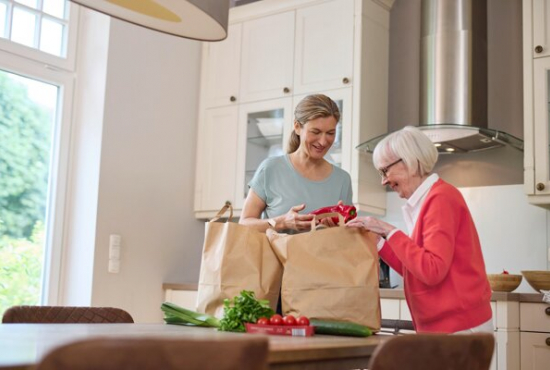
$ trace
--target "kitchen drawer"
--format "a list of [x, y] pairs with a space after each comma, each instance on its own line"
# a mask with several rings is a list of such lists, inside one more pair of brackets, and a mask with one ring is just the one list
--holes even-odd
[[550, 305], [542, 303], [520, 303], [520, 330], [522, 331], [543, 332], [550, 333]]
[[170, 302], [193, 311], [196, 311], [197, 291], [195, 290], [180, 290], [166, 289], [165, 294], [165, 301]]
[[383, 319], [391, 319], [395, 320], [400, 319], [400, 300], [396, 299], [382, 299], [380, 300], [381, 308], [381, 314]]
[[522, 332], [520, 336], [521, 344], [521, 370], [546, 370], [549, 368], [550, 360], [550, 345], [546, 342], [550, 341], [550, 334], [544, 333], [528, 333]]

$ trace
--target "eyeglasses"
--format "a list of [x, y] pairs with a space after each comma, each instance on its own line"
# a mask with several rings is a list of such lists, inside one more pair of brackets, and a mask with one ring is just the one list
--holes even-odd
[[378, 169], [378, 171], [383, 180], [384, 179], [387, 177], [387, 173], [391, 167], [402, 161], [402, 159], [401, 158], [396, 161], [390, 164], [385, 167]]

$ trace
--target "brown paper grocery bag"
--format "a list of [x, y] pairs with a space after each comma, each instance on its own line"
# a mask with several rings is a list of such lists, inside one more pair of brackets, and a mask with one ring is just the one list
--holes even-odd
[[[223, 315], [223, 302], [226, 298], [231, 299], [238, 295], [243, 290], [249, 290], [255, 293], [256, 298], [269, 300], [271, 306], [275, 311], [279, 295], [282, 275], [282, 266], [271, 248], [265, 233], [259, 232], [250, 227], [231, 222], [232, 214], [232, 208], [230, 204], [226, 204], [211, 221], [206, 223], [202, 257], [198, 288], [197, 311], [214, 315], [220, 319]], [[226, 222], [215, 222], [229, 209], [231, 214]]]
[[[367, 231], [353, 228], [345, 228], [343, 218], [340, 218], [339, 226], [315, 230], [315, 220], [312, 221], [312, 231], [293, 235], [279, 234], [272, 230], [268, 230], [267, 234], [274, 250], [284, 267], [281, 295], [282, 299], [282, 309], [284, 314], [303, 315], [312, 318], [360, 323], [374, 330], [379, 330], [381, 319], [378, 268], [378, 254], [376, 244], [376, 235]], [[317, 215], [317, 218], [330, 217], [336, 214]]]

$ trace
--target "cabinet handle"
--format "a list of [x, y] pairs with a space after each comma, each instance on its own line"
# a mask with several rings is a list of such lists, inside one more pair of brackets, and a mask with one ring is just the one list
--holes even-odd
[[342, 79], [343, 84], [348, 84], [350, 82], [349, 78], [345, 77]]
[[283, 92], [286, 94], [288, 94], [290, 91], [291, 90], [287, 87], [284, 87]]
[[545, 341], [547, 346], [550, 346], [550, 336], [548, 339], [547, 337]]
[[546, 307], [545, 310], [546, 315], [550, 316], [550, 307]]
[[230, 99], [231, 102], [234, 102], [238, 99], [234, 96], [231, 96]]
[[539, 46], [536, 46], [534, 50], [535, 50], [536, 53], [542, 53], [544, 49], [542, 46], [538, 45]]
[[545, 187], [544, 183], [537, 183], [536, 188], [539, 191], [541, 191], [545, 189]]

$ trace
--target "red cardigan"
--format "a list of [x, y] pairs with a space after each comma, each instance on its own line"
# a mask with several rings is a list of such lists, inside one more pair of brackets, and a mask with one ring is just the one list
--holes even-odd
[[453, 186], [439, 179], [432, 187], [423, 203], [411, 237], [399, 231], [392, 235], [380, 251], [380, 257], [390, 266], [403, 277], [405, 295], [417, 332], [428, 332], [451, 333], [472, 328], [488, 321], [493, 316], [490, 304], [491, 290], [486, 275], [485, 267], [478, 235], [468, 208], [460, 192]]

